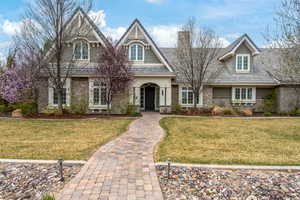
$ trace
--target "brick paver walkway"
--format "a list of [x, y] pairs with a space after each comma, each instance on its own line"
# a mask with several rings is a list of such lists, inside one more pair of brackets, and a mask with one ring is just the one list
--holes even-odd
[[153, 157], [153, 148], [163, 135], [163, 130], [159, 125], [159, 121], [161, 117], [159, 113], [144, 113], [143, 117], [133, 122], [130, 126], [128, 131], [116, 139], [103, 146], [94, 154], [76, 177], [70, 181], [59, 195], [57, 199], [62, 200], [92, 200], [96, 199], [119, 200], [133, 200], [144, 199], [159, 200], [163, 199], [156, 172]]

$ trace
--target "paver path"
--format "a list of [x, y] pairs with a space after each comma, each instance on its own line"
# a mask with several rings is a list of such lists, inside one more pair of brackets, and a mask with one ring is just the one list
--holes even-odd
[[128, 131], [116, 139], [103, 146], [94, 154], [76, 177], [70, 181], [59, 195], [57, 199], [64, 200], [72, 199], [73, 200], [91, 200], [98, 199], [121, 200], [125, 199], [127, 200], [144, 199], [159, 200], [163, 199], [155, 168], [153, 157], [153, 149], [163, 135], [163, 130], [159, 125], [159, 121], [161, 117], [159, 113], [144, 113], [142, 118], [135, 120], [130, 126]]

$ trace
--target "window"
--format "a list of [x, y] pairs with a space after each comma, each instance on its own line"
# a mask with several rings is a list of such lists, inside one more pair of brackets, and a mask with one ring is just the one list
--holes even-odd
[[92, 101], [92, 106], [105, 106], [106, 104], [106, 99], [107, 91], [106, 87], [104, 83], [100, 83], [99, 81], [92, 81], [91, 89]]
[[88, 43], [84, 42], [77, 42], [76, 44], [75, 42], [74, 49], [74, 55], [76, 60], [88, 60], [89, 58], [89, 47]]
[[[184, 105], [193, 105], [194, 103], [194, 96], [193, 91], [191, 87], [182, 87], [181, 92], [181, 104]], [[199, 102], [200, 98], [198, 96], [197, 98], [197, 104], [199, 104]]]
[[129, 53], [129, 57], [131, 61], [143, 61], [144, 59], [144, 48], [143, 46], [138, 44], [133, 44], [135, 45], [131, 45], [130, 48]]
[[[56, 89], [52, 89], [54, 90], [53, 93], [53, 103], [54, 105], [58, 105], [58, 93]], [[66, 88], [63, 88], [62, 91], [62, 104], [65, 105], [67, 104], [67, 100], [66, 96], [67, 98], [66, 92]]]
[[238, 54], [236, 57], [236, 71], [239, 72], [249, 72], [250, 70], [250, 55], [248, 54]]
[[[54, 107], [58, 105], [58, 94], [57, 90], [54, 86], [51, 80], [49, 78], [48, 96], [48, 105], [50, 106], [54, 106]], [[65, 82], [62, 89], [62, 104], [69, 107], [70, 103], [71, 79], [69, 78], [68, 77], [65, 81]]]
[[256, 98], [255, 95], [256, 89], [254, 88], [233, 88], [233, 102], [242, 103], [255, 103]]

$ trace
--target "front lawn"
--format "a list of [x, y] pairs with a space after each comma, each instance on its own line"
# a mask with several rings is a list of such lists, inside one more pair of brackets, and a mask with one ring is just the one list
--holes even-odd
[[62, 158], [66, 160], [87, 160], [95, 150], [101, 146], [127, 130], [130, 123], [133, 119], [128, 119], [114, 118], [110, 119], [87, 120], [28, 120], [6, 119], [0, 119], [0, 158], [23, 159], [57, 159]]
[[261, 165], [300, 165], [300, 119], [229, 119], [224, 118], [220, 119], [210, 118], [165, 118], [160, 121], [162, 127], [166, 130], [166, 136], [157, 149], [156, 158], [157, 161], [165, 161], [169, 158], [172, 162], [210, 164], [238, 164]]

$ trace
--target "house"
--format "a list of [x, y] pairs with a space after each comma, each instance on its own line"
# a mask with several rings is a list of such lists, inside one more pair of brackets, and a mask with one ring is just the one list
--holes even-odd
[[[239, 38], [226, 48], [221, 49], [221, 54], [216, 61], [216, 65], [222, 65], [223, 70], [213, 82], [205, 85], [198, 99], [197, 106], [202, 107], [215, 105], [226, 106], [230, 107], [234, 105], [253, 108], [256, 111], [262, 111], [263, 101], [264, 97], [275, 92], [277, 101], [276, 109], [278, 112], [289, 111], [295, 107], [297, 92], [293, 89], [295, 86], [288, 84], [284, 84], [274, 78], [266, 69], [262, 61], [262, 59], [267, 57], [271, 59], [276, 58], [276, 53], [269, 49], [259, 49], [247, 34]], [[118, 42], [118, 46], [125, 46], [128, 50], [128, 55], [133, 64], [132, 69], [134, 73], [134, 79], [131, 87], [128, 93], [118, 96], [112, 103], [112, 108], [113, 112], [118, 113], [123, 112], [128, 104], [133, 104], [141, 111], [151, 111], [170, 112], [172, 105], [180, 105], [183, 107], [192, 107], [194, 103], [193, 93], [182, 76], [178, 72], [178, 65], [175, 48], [159, 48], [138, 19], [133, 22]], [[63, 98], [63, 102], [66, 106], [79, 105], [86, 101], [87, 111], [91, 113], [101, 112], [107, 109], [103, 97], [106, 95], [104, 86], [96, 81], [94, 65], [97, 61], [97, 52], [101, 45], [105, 45], [106, 39], [98, 28], [88, 16], [79, 8], [78, 8], [69, 23], [73, 24], [85, 22], [93, 29], [87, 36], [73, 38], [67, 42], [66, 57], [75, 52], [74, 57], [76, 64], [65, 84]], [[57, 106], [57, 96], [48, 79], [44, 79], [39, 85], [40, 91], [38, 104], [40, 112], [47, 107], [53, 107]], [[179, 32], [178, 38], [181, 38], [184, 32]]]

